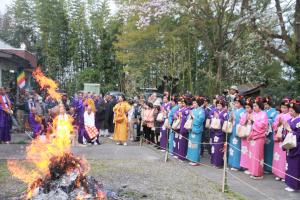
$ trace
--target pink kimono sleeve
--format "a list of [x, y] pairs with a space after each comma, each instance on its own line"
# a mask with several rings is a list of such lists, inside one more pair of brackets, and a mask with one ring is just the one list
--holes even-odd
[[245, 125], [247, 121], [247, 117], [246, 119], [247, 114], [245, 113], [241, 116], [239, 124], [241, 125]]
[[278, 128], [279, 120], [281, 116], [281, 114], [280, 114], [278, 115], [277, 115], [272, 125], [273, 130], [276, 132]]
[[[265, 133], [266, 130], [268, 126], [268, 118], [266, 113], [264, 112], [262, 112], [259, 116], [258, 114], [258, 118], [260, 119], [254, 118], [253, 129], [258, 132]], [[261, 119], [262, 117], [262, 121]]]

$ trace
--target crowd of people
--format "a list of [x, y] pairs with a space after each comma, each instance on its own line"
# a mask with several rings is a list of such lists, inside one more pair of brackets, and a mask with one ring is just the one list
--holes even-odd
[[[227, 96], [215, 96], [211, 102], [208, 97], [187, 95], [169, 97], [169, 93], [165, 92], [163, 98], [158, 98], [155, 93], [146, 100], [142, 98], [126, 102], [124, 98], [119, 99], [120, 103], [115, 107], [115, 139], [118, 144], [126, 144], [128, 134], [138, 138], [142, 135], [145, 141], [156, 146], [163, 151], [168, 151], [175, 158], [183, 162], [188, 160], [190, 165], [195, 166], [199, 165], [202, 155], [206, 149], [210, 155], [210, 161], [213, 166], [221, 169], [224, 165], [224, 154], [227, 154], [229, 169], [235, 171], [242, 171], [253, 179], [257, 180], [262, 179], [265, 173], [273, 173], [275, 180], [280, 181], [285, 181], [287, 191], [292, 192], [300, 190], [300, 99], [283, 98], [276, 110], [270, 96], [264, 97], [246, 98], [238, 94], [237, 86], [231, 87]], [[228, 139], [226, 143], [226, 135]]]
[[[210, 155], [210, 161], [213, 166], [221, 169], [224, 165], [224, 154], [228, 157], [228, 165], [232, 171], [242, 171], [247, 174], [253, 179], [262, 179], [265, 173], [273, 173], [276, 181], [284, 181], [287, 185], [286, 190], [290, 192], [300, 190], [300, 99], [283, 98], [279, 109], [275, 109], [271, 97], [267, 97], [246, 98], [238, 94], [238, 88], [232, 85], [227, 96], [216, 96], [211, 100], [204, 96], [194, 96], [187, 94], [180, 96], [170, 96], [168, 92], [163, 93], [163, 97], [159, 97], [154, 92], [147, 100], [143, 95], [127, 100], [123, 95], [116, 97], [109, 95], [104, 96], [80, 92], [70, 100], [64, 95], [60, 104], [48, 96], [43, 97], [36, 93], [26, 94], [23, 106], [18, 106], [17, 115], [20, 111], [29, 114], [27, 119], [16, 118], [18, 122], [25, 120], [33, 132], [33, 138], [45, 133], [51, 132], [53, 121], [57, 115], [65, 115], [72, 116], [79, 143], [83, 145], [89, 144], [100, 145], [99, 136], [111, 137], [119, 145], [128, 145], [128, 140], [137, 141], [142, 140], [155, 146], [162, 151], [167, 151], [175, 158], [183, 162], [188, 161], [191, 166], [198, 166], [205, 151]], [[10, 130], [12, 126], [13, 104], [4, 89], [0, 87], [0, 130], [1, 142], [10, 143]]]

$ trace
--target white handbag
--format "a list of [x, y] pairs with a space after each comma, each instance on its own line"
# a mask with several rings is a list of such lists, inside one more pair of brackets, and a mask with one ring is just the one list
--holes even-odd
[[205, 128], [210, 129], [211, 120], [209, 119], [206, 120]]
[[283, 148], [288, 150], [297, 147], [297, 140], [296, 135], [293, 135], [293, 133], [289, 132], [286, 136], [282, 144], [282, 146]]
[[243, 138], [248, 137], [250, 134], [252, 130], [252, 126], [250, 125], [242, 125], [238, 124], [237, 127], [237, 131], [236, 133], [238, 137]]
[[162, 122], [164, 118], [163, 113], [159, 113], [157, 116], [156, 120], [159, 122]]
[[193, 121], [192, 117], [190, 115], [189, 117], [185, 123], [184, 126], [185, 129], [190, 130], [192, 129]]
[[233, 123], [229, 121], [226, 121], [223, 123], [222, 130], [224, 133], [232, 133], [233, 127]]
[[212, 118], [211, 123], [211, 128], [217, 130], [221, 129], [221, 123], [220, 119], [216, 118]]
[[171, 129], [176, 130], [180, 129], [181, 121], [181, 119], [177, 119], [173, 122], [172, 127], [173, 128]]

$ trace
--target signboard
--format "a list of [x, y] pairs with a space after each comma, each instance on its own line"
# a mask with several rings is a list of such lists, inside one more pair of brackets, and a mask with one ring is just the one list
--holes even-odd
[[84, 83], [84, 92], [92, 92], [90, 93], [100, 94], [100, 84], [92, 83]]

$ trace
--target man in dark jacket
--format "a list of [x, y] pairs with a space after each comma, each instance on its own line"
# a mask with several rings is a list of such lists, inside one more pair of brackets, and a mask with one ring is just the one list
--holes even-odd
[[116, 99], [111, 95], [107, 95], [106, 97], [107, 101], [107, 109], [105, 111], [105, 120], [107, 124], [108, 128], [109, 135], [112, 135], [114, 132], [114, 122], [113, 124], [114, 114], [113, 109], [114, 107], [117, 103]]
[[100, 136], [108, 136], [108, 126], [106, 120], [105, 121], [107, 107], [108, 105], [105, 99], [101, 97], [100, 97], [97, 102], [96, 107], [97, 110], [96, 115], [96, 126], [100, 131]]

